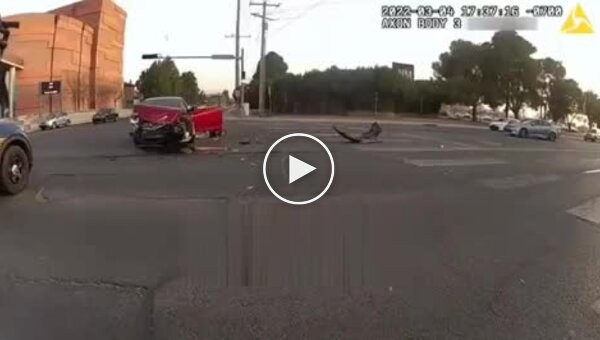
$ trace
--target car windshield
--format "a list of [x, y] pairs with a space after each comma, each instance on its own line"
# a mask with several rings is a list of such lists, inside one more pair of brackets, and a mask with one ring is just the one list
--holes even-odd
[[18, 123], [22, 129], [0, 123], [0, 340], [201, 339], [383, 339], [533, 339], [600, 340], [600, 128], [600, 0], [509, 1], [351, 0], [0, 0], [0, 119]]

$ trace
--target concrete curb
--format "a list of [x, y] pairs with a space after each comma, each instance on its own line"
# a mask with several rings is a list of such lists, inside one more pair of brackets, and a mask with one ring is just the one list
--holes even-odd
[[487, 124], [453, 122], [449, 120], [437, 118], [397, 118], [375, 117], [355, 117], [333, 116], [315, 116], [311, 117], [303, 116], [278, 116], [260, 117], [252, 116], [246, 117], [234, 115], [230, 115], [226, 118], [233, 121], [258, 121], [305, 122], [328, 123], [371, 123], [375, 121], [387, 124], [400, 125], [415, 125], [432, 126], [456, 128], [481, 129], [488, 129]]

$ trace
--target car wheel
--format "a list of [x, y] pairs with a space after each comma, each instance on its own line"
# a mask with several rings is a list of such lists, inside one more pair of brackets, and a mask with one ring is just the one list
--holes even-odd
[[132, 133], [132, 136], [135, 147], [140, 147], [142, 143], [141, 133], [137, 130]]
[[554, 132], [550, 132], [552, 133], [549, 133], [548, 138], [548, 140], [554, 142], [556, 140], [557, 136]]
[[518, 133], [518, 137], [523, 138], [527, 138], [528, 136], [528, 130], [524, 128], [523, 128], [521, 129], [520, 129]]
[[11, 145], [6, 150], [0, 161], [0, 192], [6, 194], [14, 195], [24, 190], [29, 181], [30, 168], [29, 159], [24, 149], [16, 145]]
[[493, 131], [498, 131], [499, 130], [498, 126], [490, 126], [490, 130]]

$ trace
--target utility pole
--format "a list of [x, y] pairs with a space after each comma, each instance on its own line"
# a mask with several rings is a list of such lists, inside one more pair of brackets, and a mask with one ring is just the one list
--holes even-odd
[[265, 0], [261, 3], [250, 2], [250, 6], [262, 6], [262, 14], [252, 13], [253, 16], [258, 17], [262, 19], [261, 34], [261, 51], [259, 81], [259, 113], [264, 115], [265, 107], [265, 101], [266, 79], [266, 62], [265, 58], [266, 50], [266, 42], [267, 20], [272, 21], [273, 19], [267, 17], [267, 7], [279, 7], [281, 4], [270, 4]]
[[236, 16], [235, 47], [235, 58], [236, 56], [235, 65], [235, 89], [238, 89], [240, 85], [240, 65], [239, 61], [240, 57], [240, 18], [241, 4], [241, 0], [237, 0], [237, 12]]

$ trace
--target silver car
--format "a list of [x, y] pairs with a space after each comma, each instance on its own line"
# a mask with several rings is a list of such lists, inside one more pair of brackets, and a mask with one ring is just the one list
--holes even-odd
[[71, 123], [70, 119], [66, 113], [59, 113], [57, 114], [52, 114], [39, 124], [40, 129], [43, 130], [50, 129], [54, 129], [62, 127], [66, 127], [70, 125]]
[[535, 137], [549, 140], [550, 141], [555, 141], [560, 135], [561, 130], [560, 127], [550, 122], [543, 120], [526, 120], [515, 125], [511, 130], [509, 134], [522, 138]]

